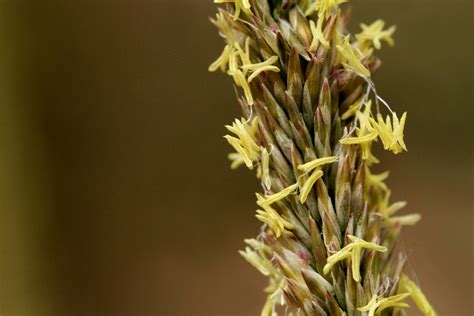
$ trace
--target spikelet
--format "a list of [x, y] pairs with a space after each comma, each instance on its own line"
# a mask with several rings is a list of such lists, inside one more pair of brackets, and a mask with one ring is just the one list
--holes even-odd
[[213, 22], [226, 42], [223, 52], [209, 67], [210, 72], [219, 70], [232, 78], [238, 91], [243, 117], [226, 126], [230, 134], [225, 137], [235, 151], [228, 155], [233, 169], [243, 165], [256, 170], [262, 185], [262, 192], [257, 193], [257, 219], [263, 223], [261, 232], [256, 239], [246, 240], [247, 248], [240, 254], [262, 274], [270, 279], [265, 291], [267, 295], [261, 314], [265, 316], [286, 315], [365, 315], [403, 315], [410, 302], [414, 302], [423, 314], [432, 316], [436, 313], [417, 285], [407, 277], [406, 256], [396, 250], [401, 227], [416, 224], [422, 217], [418, 214], [396, 214], [407, 204], [403, 202], [390, 203], [391, 192], [385, 182], [389, 173], [373, 173], [372, 165], [380, 162], [372, 153], [372, 147], [378, 145], [395, 154], [407, 151], [404, 135], [407, 113], [399, 117], [377, 94], [372, 78], [381, 63], [374, 53], [384, 44], [393, 45], [394, 26], [386, 28], [383, 20], [361, 25], [361, 32], [353, 36], [346, 29], [348, 17], [341, 6], [346, 0], [214, 0], [222, 6]]

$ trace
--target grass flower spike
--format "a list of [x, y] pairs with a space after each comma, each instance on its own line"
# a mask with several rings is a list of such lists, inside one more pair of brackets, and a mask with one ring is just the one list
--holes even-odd
[[391, 192], [386, 182], [390, 172], [375, 172], [372, 167], [381, 161], [371, 152], [376, 145], [396, 155], [408, 151], [404, 136], [407, 112], [400, 116], [377, 94], [373, 78], [381, 63], [376, 54], [384, 42], [392, 46], [395, 27], [386, 28], [382, 19], [369, 24], [362, 24], [360, 34], [352, 35], [347, 31], [348, 14], [344, 7], [346, 0], [214, 0], [221, 6], [213, 22], [225, 42], [222, 53], [209, 67], [209, 71], [220, 71], [233, 79], [243, 117], [226, 126], [228, 133], [225, 138], [234, 150], [229, 156], [232, 170], [243, 165], [256, 172], [262, 188], [256, 193], [258, 209], [255, 216], [263, 224], [257, 238], [245, 240], [247, 247], [239, 254], [269, 280], [261, 316], [302, 315], [343, 316], [402, 315], [412, 301], [425, 316], [437, 315], [417, 284], [405, 276], [412, 272], [405, 265], [407, 257], [397, 246], [401, 230], [416, 224], [421, 218], [421, 214], [402, 214], [405, 202], [390, 203]]

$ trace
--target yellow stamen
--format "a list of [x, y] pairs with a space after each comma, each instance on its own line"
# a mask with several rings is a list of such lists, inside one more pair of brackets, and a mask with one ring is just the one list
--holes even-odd
[[368, 249], [380, 252], [385, 252], [389, 250], [386, 247], [378, 245], [374, 243], [368, 242], [355, 236], [349, 235], [351, 242], [342, 249], [338, 251], [334, 254], [327, 258], [327, 262], [323, 269], [324, 274], [328, 274], [334, 265], [338, 262], [346, 259], [352, 256], [352, 272], [354, 280], [357, 282], [361, 281], [360, 270], [361, 253], [362, 249]]
[[364, 312], [368, 312], [368, 316], [373, 316], [377, 313], [378, 314], [387, 308], [391, 308], [395, 307], [400, 308], [406, 308], [410, 306], [403, 301], [411, 294], [405, 293], [385, 298], [379, 297], [375, 293], [367, 305], [363, 307], [358, 308], [359, 311]]
[[358, 121], [359, 121], [360, 126], [358, 136], [367, 135], [365, 134], [371, 133], [376, 131], [371, 122], [371, 117], [372, 115], [371, 110], [371, 106], [372, 102], [370, 101], [369, 101], [366, 106], [365, 110], [362, 112], [360, 111], [356, 112], [356, 116]]
[[305, 203], [309, 194], [310, 193], [312, 188], [318, 179], [320, 179], [323, 175], [323, 171], [319, 170], [315, 170], [313, 174], [306, 180], [301, 189], [300, 194], [300, 201], [301, 203]]
[[366, 77], [370, 77], [370, 72], [360, 61], [360, 57], [356, 53], [356, 52], [350, 44], [349, 35], [345, 39], [343, 45], [337, 45], [337, 49], [341, 54], [345, 63], [342, 64], [347, 68], [352, 68], [352, 69]]
[[333, 163], [338, 160], [336, 156], [330, 156], [328, 157], [320, 158], [298, 166], [298, 170], [304, 171], [305, 172], [309, 172], [323, 165]]
[[421, 312], [426, 316], [435, 316], [437, 315], [434, 309], [428, 301], [423, 293], [419, 287], [411, 280], [405, 275], [403, 275], [400, 280], [399, 288], [399, 292], [408, 292], [411, 297]]
[[354, 104], [350, 105], [348, 109], [341, 117], [342, 120], [345, 120], [353, 116], [359, 111], [362, 106], [364, 102], [364, 96], [363, 96], [359, 98]]
[[375, 163], [379, 163], [379, 162], [378, 158], [374, 156], [371, 150], [372, 142], [368, 142], [360, 145], [361, 146], [362, 158], [366, 163], [369, 166]]
[[376, 139], [378, 135], [377, 132], [374, 131], [369, 134], [361, 136], [353, 137], [348, 137], [340, 140], [340, 143], [345, 145], [358, 144], [362, 144], [370, 142]]
[[[242, 49], [240, 45], [236, 42], [235, 45], [237, 55], [239, 56], [241, 61], [242, 65], [246, 65], [251, 63], [250, 56], [250, 39], [248, 36], [245, 42], [245, 51]], [[247, 73], [245, 69], [244, 70], [244, 75], [248, 74]]]
[[252, 14], [251, 7], [249, 0], [214, 0], [214, 3], [220, 4], [223, 3], [233, 3], [235, 4], [235, 8], [234, 19], [238, 19], [241, 11], [245, 12], [248, 16]]
[[385, 194], [383, 198], [379, 203], [379, 210], [383, 215], [387, 217], [392, 215], [394, 214], [403, 208], [407, 205], [407, 202], [403, 201], [396, 202], [391, 205], [390, 204], [391, 191], [387, 189]]
[[272, 313], [276, 304], [282, 305], [284, 302], [282, 295], [282, 289], [284, 285], [283, 277], [281, 273], [271, 261], [270, 257], [272, 254], [272, 249], [261, 242], [254, 239], [247, 239], [245, 241], [248, 246], [244, 251], [238, 251], [244, 258], [247, 261], [253, 266], [257, 268], [261, 273], [269, 277], [270, 282], [264, 292], [268, 293], [266, 302], [261, 313], [262, 316], [272, 316]]
[[251, 169], [253, 168], [253, 162], [257, 160], [258, 154], [260, 147], [256, 143], [256, 127], [258, 123], [258, 119], [256, 116], [253, 120], [250, 126], [243, 118], [240, 121], [236, 119], [232, 125], [227, 125], [226, 127], [230, 132], [234, 133], [237, 137], [226, 135], [224, 137], [235, 150], [240, 157], [239, 160], [236, 155], [232, 154], [233, 155], [228, 157], [235, 162], [230, 166], [236, 168], [241, 164], [242, 160], [248, 168]]
[[237, 57], [238, 53], [232, 49], [229, 57], [229, 69], [227, 73], [234, 78], [235, 84], [243, 89], [248, 105], [253, 105], [254, 101], [252, 93], [249, 85], [247, 81], [244, 73], [239, 69]]
[[[370, 122], [372, 101], [369, 99], [365, 105], [364, 111], [358, 110], [356, 112], [356, 118], [360, 125], [360, 128], [356, 129], [358, 138], [352, 138], [352, 141], [360, 140], [360, 137], [366, 137], [364, 142], [364, 138], [362, 138], [363, 143], [360, 144], [362, 154], [362, 158], [366, 163], [367, 165], [371, 165], [374, 163], [378, 163], [379, 161], [372, 153], [371, 149], [373, 140], [374, 142], [376, 137], [375, 135], [376, 131]], [[356, 103], [353, 109], [360, 106]], [[348, 110], [348, 115], [350, 115], [352, 111]], [[362, 99], [362, 104], [359, 105], [362, 107], [363, 101]], [[375, 138], [371, 140], [370, 138]]]
[[390, 117], [387, 116], [385, 122], [380, 112], [377, 116], [377, 122], [374, 118], [369, 118], [371, 123], [377, 131], [382, 142], [385, 150], [389, 150], [396, 154], [403, 152], [408, 150], [404, 141], [404, 129], [407, 117], [407, 113], [405, 112], [400, 120], [398, 118], [394, 112], [392, 118], [393, 124], [393, 128], [391, 123]]
[[255, 250], [263, 253], [270, 254], [272, 253], [272, 249], [268, 246], [261, 242], [253, 238], [251, 239], [244, 239], [244, 242]]
[[271, 296], [269, 295], [268, 295], [265, 302], [264, 306], [261, 312], [261, 316], [272, 316], [273, 312], [273, 308], [274, 304]]
[[386, 220], [390, 224], [395, 225], [393, 224], [398, 224], [402, 226], [411, 226], [415, 225], [420, 221], [422, 217], [421, 214], [415, 213], [416, 214], [403, 215], [405, 216], [391, 217]]
[[317, 11], [318, 11], [318, 15], [323, 15], [327, 17], [331, 14], [333, 8], [334, 8], [339, 4], [347, 2], [349, 0], [317, 0], [310, 4], [309, 6], [305, 12], [305, 15], [308, 16], [312, 14]]
[[386, 214], [389, 216], [393, 215], [395, 213], [406, 206], [407, 202], [403, 201], [398, 201], [389, 206], [386, 210]]
[[278, 61], [278, 56], [273, 56], [263, 62], [254, 64], [247, 63], [249, 64], [244, 64], [242, 67], [243, 70], [247, 71], [247, 70], [252, 72], [252, 74], [248, 77], [248, 81], [249, 83], [254, 79], [261, 73], [267, 71], [279, 72], [280, 71], [279, 67], [272, 65]]
[[257, 210], [257, 214], [256, 217], [261, 221], [267, 224], [274, 232], [277, 238], [283, 234], [288, 235], [292, 235], [292, 233], [288, 231], [294, 228], [294, 225], [289, 222], [285, 219], [274, 209], [269, 206], [265, 206], [263, 210]]
[[387, 186], [383, 181], [387, 179], [389, 177], [390, 173], [389, 171], [384, 172], [380, 174], [372, 174], [370, 170], [367, 166], [366, 170], [365, 183], [367, 188], [369, 189], [373, 187], [378, 190], [381, 190], [386, 192], [388, 191], [388, 187]]
[[344, 260], [348, 258], [352, 255], [353, 244], [350, 244], [345, 247], [329, 257], [326, 264], [323, 269], [323, 274], [328, 274], [329, 272], [336, 263], [340, 261]]
[[239, 252], [245, 260], [260, 271], [263, 275], [268, 276], [273, 275], [275, 271], [275, 268], [268, 257], [272, 252], [271, 248], [259, 241], [255, 239], [246, 239], [245, 242], [249, 247], [246, 247], [245, 251], [239, 251]]
[[231, 50], [231, 47], [228, 45], [226, 45], [222, 53], [218, 58], [217, 60], [212, 63], [209, 67], [209, 71], [211, 72], [215, 72], [216, 70], [220, 68], [222, 70], [221, 71], [225, 72], [228, 64]]
[[242, 88], [248, 104], [253, 106], [254, 101], [252, 93], [244, 74], [240, 70], [236, 69], [233, 75], [236, 85]]
[[248, 156], [248, 154], [244, 148], [243, 148], [240, 140], [232, 136], [227, 135], [223, 137], [229, 142], [229, 143], [236, 151], [241, 157], [244, 162], [249, 169], [253, 169], [253, 163], [252, 159]]
[[314, 160], [302, 165], [298, 165], [298, 170], [304, 171], [306, 173], [310, 172], [314, 170], [312, 174], [304, 183], [301, 189], [300, 194], [300, 199], [301, 203], [305, 203], [310, 192], [315, 183], [319, 179], [323, 176], [323, 171], [319, 170], [321, 166], [335, 162], [338, 158], [335, 156], [328, 156], [330, 157], [325, 157]]
[[219, 29], [223, 34], [226, 39], [227, 39], [228, 43], [234, 43], [235, 39], [234, 34], [232, 28], [222, 12], [220, 12], [216, 14], [216, 23]]
[[271, 181], [269, 169], [269, 154], [267, 150], [267, 149], [262, 147], [260, 151], [261, 151], [262, 172], [262, 182], [265, 188], [265, 189], [270, 190], [271, 188]]
[[231, 165], [231, 169], [234, 170], [241, 166], [242, 165], [246, 164], [245, 163], [242, 157], [239, 153], [231, 153], [228, 155], [228, 159], [232, 161]]
[[395, 45], [392, 36], [397, 27], [393, 26], [386, 30], [383, 30], [385, 23], [384, 21], [379, 19], [372, 23], [371, 25], [361, 24], [362, 32], [356, 35], [358, 42], [359, 48], [363, 51], [367, 51], [371, 45], [377, 49], [381, 49], [381, 41], [385, 41], [387, 43], [391, 46]]
[[[414, 225], [423, 217], [417, 213], [394, 217], [390, 217], [394, 214], [406, 206], [407, 202], [403, 201], [396, 202], [390, 205], [390, 200], [391, 192], [382, 181], [389, 175], [387, 174], [382, 174], [375, 177], [376, 181], [375, 182], [376, 187], [384, 191], [385, 191], [385, 195], [377, 202], [378, 210], [380, 214], [385, 220], [389, 225], [393, 225], [410, 226]], [[369, 183], [366, 184], [369, 186], [374, 186], [374, 178], [369, 169]]]
[[406, 122], [407, 117], [407, 113], [405, 112], [402, 116], [399, 123], [398, 119], [394, 113], [394, 117], [395, 122], [394, 127], [394, 137], [396, 141], [404, 151], [407, 151], [407, 147], [404, 141], [404, 130]]
[[245, 251], [239, 251], [240, 255], [249, 263], [253, 266], [261, 273], [266, 276], [270, 275], [269, 269], [268, 262], [261, 257], [256, 251], [254, 251], [248, 247], [246, 247]]
[[[238, 136], [242, 143], [242, 146], [250, 153], [255, 153], [259, 151], [260, 147], [256, 144], [255, 139], [255, 135], [247, 123], [242, 118], [240, 122], [237, 118], [231, 126], [226, 124], [226, 128], [231, 132]], [[257, 118], [256, 116], [252, 122], [252, 126], [256, 122]]]
[[305, 12], [305, 16], [309, 16], [313, 14], [315, 12], [319, 10], [320, 4], [320, 0], [314, 0], [314, 2], [310, 4], [309, 5]]
[[276, 237], [280, 237], [284, 233], [290, 235], [292, 233], [286, 230], [295, 228], [291, 223], [286, 220], [274, 209], [270, 205], [285, 198], [299, 187], [297, 183], [286, 188], [275, 194], [264, 197], [258, 193], [256, 193], [257, 199], [257, 204], [264, 209], [262, 210], [257, 210], [257, 218], [268, 225], [275, 233]]
[[329, 43], [324, 36], [322, 28], [322, 25], [324, 21], [324, 18], [320, 16], [319, 18], [318, 16], [317, 26], [314, 22], [314, 21], [310, 20], [310, 28], [313, 38], [312, 42], [310, 46], [310, 50], [311, 52], [315, 52], [320, 42], [325, 48], [329, 49], [330, 48], [330, 44]]
[[263, 208], [272, 204], [285, 198], [294, 192], [298, 188], [298, 184], [296, 183], [292, 185], [291, 185], [277, 193], [270, 195], [264, 197], [257, 193], [257, 204]]

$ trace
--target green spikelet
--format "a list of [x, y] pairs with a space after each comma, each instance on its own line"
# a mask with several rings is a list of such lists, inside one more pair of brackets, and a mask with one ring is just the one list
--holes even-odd
[[256, 170], [262, 184], [262, 192], [257, 193], [257, 218], [264, 223], [258, 238], [246, 240], [247, 247], [242, 256], [269, 279], [268, 294], [262, 315], [384, 315], [403, 315], [409, 296], [426, 316], [436, 314], [418, 287], [406, 274], [404, 267], [406, 256], [395, 249], [402, 225], [415, 225], [421, 216], [417, 214], [394, 216], [406, 203], [401, 201], [390, 205], [390, 191], [384, 181], [389, 173], [374, 174], [370, 167], [380, 161], [371, 152], [372, 143], [378, 142], [387, 150], [397, 154], [407, 150], [403, 134], [407, 115], [398, 116], [377, 93], [371, 77], [381, 64], [374, 51], [380, 49], [383, 43], [393, 45], [394, 26], [386, 29], [383, 21], [378, 20], [370, 25], [361, 24], [362, 32], [351, 37], [346, 28], [348, 17], [338, 6], [346, 0], [214, 0], [224, 4], [213, 20], [226, 44], [221, 56], [209, 67], [210, 71], [220, 70], [233, 78], [238, 91], [243, 117], [227, 127], [231, 135], [224, 136], [235, 152], [229, 155], [233, 168], [243, 165]]

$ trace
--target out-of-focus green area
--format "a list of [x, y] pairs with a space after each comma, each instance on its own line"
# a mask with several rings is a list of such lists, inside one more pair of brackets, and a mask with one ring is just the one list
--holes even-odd
[[[239, 114], [231, 82], [222, 75], [207, 73], [207, 66], [219, 53], [223, 45], [207, 18], [216, 12], [212, 1], [132, 0], [25, 1], [5, 0], [0, 2], [0, 314], [4, 316], [106, 316], [188, 315], [219, 316], [257, 315], [264, 300], [262, 289], [266, 281], [240, 258], [236, 251], [244, 246], [242, 240], [258, 233], [253, 193], [258, 185], [252, 174], [244, 170], [230, 172], [226, 154], [230, 149], [223, 140], [224, 126]], [[360, 23], [382, 18], [389, 24], [397, 24], [396, 46], [379, 52], [385, 64], [375, 78], [379, 93], [399, 112], [408, 110], [407, 140], [410, 152], [397, 156], [381, 152], [382, 168], [392, 170], [389, 182], [396, 198], [409, 201], [407, 210], [421, 212], [424, 217], [417, 227], [403, 229], [403, 244], [418, 280], [441, 315], [455, 316], [472, 315], [472, 93], [473, 49], [471, 0], [433, 1], [415, 0], [353, 0], [353, 31]]]

